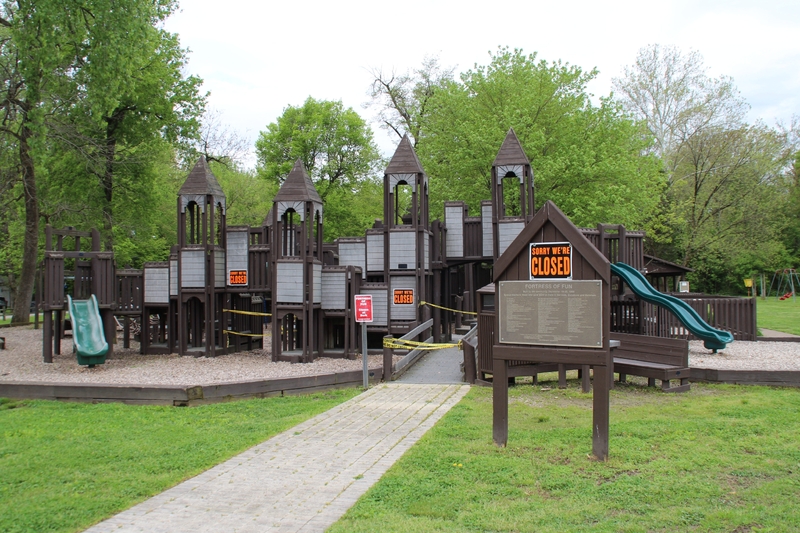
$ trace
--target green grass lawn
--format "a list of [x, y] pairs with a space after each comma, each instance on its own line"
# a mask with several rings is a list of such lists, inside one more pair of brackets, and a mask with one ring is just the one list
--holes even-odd
[[570, 382], [570, 389], [542, 391], [541, 386], [519, 385], [511, 390], [508, 448], [497, 448], [492, 442], [492, 389], [475, 387], [330, 529], [329, 533], [376, 532], [660, 532], [691, 531], [714, 532], [800, 532], [800, 391], [789, 388], [781, 389], [693, 384], [690, 393], [671, 395], [630, 385], [619, 386], [612, 392], [610, 460], [600, 463], [591, 457], [591, 395], [581, 393], [576, 382]]
[[5, 533], [28, 532], [72, 532], [79, 531], [205, 470], [280, 432], [357, 395], [361, 389], [346, 389], [305, 396], [278, 397], [185, 408], [115, 404], [89, 404], [40, 401], [12, 401], [0, 399], [0, 531]]
[[800, 297], [781, 301], [774, 297], [757, 300], [757, 324], [758, 328], [765, 328], [792, 334], [800, 335]]
[[[9, 311], [4, 314], [0, 314], [0, 325], [9, 325], [11, 322], [12, 315]], [[31, 312], [29, 322], [34, 325], [35, 322], [35, 314]], [[40, 312], [39, 316], [40, 328], [44, 318], [44, 313]], [[66, 312], [65, 315], [68, 319], [68, 315]]]

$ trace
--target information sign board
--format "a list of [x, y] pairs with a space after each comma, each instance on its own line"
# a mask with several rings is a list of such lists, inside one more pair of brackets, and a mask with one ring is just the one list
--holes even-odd
[[568, 242], [554, 242], [550, 243], [530, 243], [530, 280], [553, 279], [572, 279], [572, 245]]
[[498, 303], [500, 343], [557, 346], [601, 348], [603, 344], [602, 311], [602, 282], [598, 280], [572, 281], [500, 281]]
[[414, 289], [394, 289], [393, 294], [393, 303], [396, 305], [408, 305], [406, 304], [414, 305]]
[[228, 285], [233, 286], [240, 286], [247, 285], [247, 270], [229, 270], [229, 276]]
[[355, 316], [356, 322], [360, 322], [371, 323], [373, 320], [373, 314], [372, 295], [355, 295]]

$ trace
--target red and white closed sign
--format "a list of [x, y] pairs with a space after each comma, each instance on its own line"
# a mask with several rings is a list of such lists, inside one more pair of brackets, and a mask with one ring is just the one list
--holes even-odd
[[355, 295], [355, 316], [356, 322], [373, 322], [373, 314], [372, 295]]

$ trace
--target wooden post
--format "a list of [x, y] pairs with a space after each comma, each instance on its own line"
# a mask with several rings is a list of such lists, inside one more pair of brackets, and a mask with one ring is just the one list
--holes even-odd
[[609, 443], [609, 413], [610, 409], [609, 392], [609, 367], [605, 366], [594, 366], [594, 373], [593, 409], [592, 434], [592, 450], [595, 457], [599, 460], [604, 461], [608, 459]]
[[475, 349], [470, 342], [463, 342], [462, 346], [464, 362], [464, 367], [465, 381], [471, 384], [475, 384], [477, 378], [476, 359]]
[[[438, 307], [433, 309], [433, 342], [438, 343], [442, 342], [441, 327], [441, 311]], [[441, 302], [441, 270], [434, 271], [433, 282], [433, 300], [438, 303]]]
[[[393, 349], [383, 346], [383, 379], [386, 383], [390, 381], [392, 376], [393, 356]], [[393, 339], [393, 335], [388, 335], [384, 336], [384, 343], [388, 338], [389, 340]]]
[[508, 397], [507, 360], [494, 359], [493, 364], [493, 440], [496, 446], [505, 447], [508, 439]]
[[52, 312], [47, 311], [44, 316], [43, 337], [43, 363], [53, 363], [53, 325]]
[[590, 365], [582, 365], [581, 370], [582, 392], [586, 393], [590, 392], [591, 388], [590, 375], [589, 376], [590, 370]]

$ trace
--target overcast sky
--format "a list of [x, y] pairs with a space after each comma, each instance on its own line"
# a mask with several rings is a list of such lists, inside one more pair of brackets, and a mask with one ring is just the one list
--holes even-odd
[[[650, 44], [675, 45], [684, 51], [699, 50], [712, 76], [730, 75], [751, 107], [750, 120], [762, 119], [770, 126], [800, 113], [800, 0], [751, 0], [573, 1], [504, 1], [477, 2], [445, 0], [378, 1], [352, 0], [328, 1], [182, 0], [181, 10], [169, 19], [165, 28], [180, 35], [182, 45], [191, 49], [188, 72], [204, 78], [204, 89], [210, 92], [209, 107], [220, 112], [222, 121], [252, 140], [289, 105], [300, 106], [307, 97], [341, 101], [371, 121], [374, 111], [364, 109], [373, 68], [402, 72], [419, 66], [427, 54], [439, 56], [441, 65], [456, 67], [457, 72], [490, 62], [489, 53], [501, 46], [521, 49], [548, 61], [560, 60], [587, 70], [596, 67], [600, 74], [589, 90], [598, 97], [610, 93], [612, 78], [620, 76], [624, 66], [632, 64], [639, 49]], [[378, 146], [390, 156], [397, 141], [373, 124]]]

